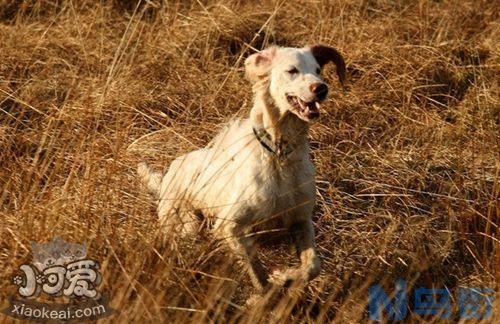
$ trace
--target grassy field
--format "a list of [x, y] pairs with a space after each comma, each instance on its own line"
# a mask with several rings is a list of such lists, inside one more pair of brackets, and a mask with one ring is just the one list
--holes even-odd
[[[387, 0], [213, 1], [144, 1], [36, 0], [0, 0], [0, 277], [0, 307], [16, 292], [10, 280], [21, 264], [32, 260], [29, 241], [44, 242], [58, 235], [72, 242], [88, 241], [88, 255], [102, 264], [103, 282], [99, 290], [109, 295], [111, 306], [120, 312], [108, 321], [187, 322], [227, 321], [258, 322], [279, 321], [356, 323], [367, 321], [368, 286], [379, 283], [392, 292], [395, 278], [405, 278], [411, 287], [447, 288], [454, 298], [459, 287], [498, 287], [500, 263], [499, 243], [500, 109], [500, 24], [497, 1], [391, 1]], [[136, 179], [135, 168], [144, 159], [160, 170], [178, 155], [206, 145], [223, 124], [236, 116], [247, 116], [253, 100], [242, 66], [246, 56], [269, 45], [300, 46], [319, 43], [335, 46], [347, 58], [347, 90], [341, 91], [332, 66], [323, 73], [333, 89], [319, 121], [311, 129], [312, 156], [317, 169], [317, 206], [314, 217], [323, 271], [303, 292], [278, 290], [264, 303], [246, 309], [245, 301], [252, 293], [249, 280], [222, 245], [203, 234], [195, 241], [160, 242], [154, 204]], [[267, 268], [274, 269], [294, 265], [294, 252], [286, 241], [260, 248]], [[438, 316], [423, 318], [409, 311], [407, 322], [438, 321]], [[500, 319], [498, 295], [490, 322]], [[460, 321], [455, 298], [451, 321]]]

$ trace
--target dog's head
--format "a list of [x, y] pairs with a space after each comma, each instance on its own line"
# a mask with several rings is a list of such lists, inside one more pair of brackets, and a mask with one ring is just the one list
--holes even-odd
[[320, 103], [326, 99], [328, 92], [328, 88], [321, 76], [321, 70], [324, 65], [329, 62], [335, 63], [340, 83], [344, 82], [346, 69], [344, 59], [338, 51], [331, 47], [320, 45], [310, 47], [300, 48], [288, 48], [272, 47], [250, 56], [245, 61], [246, 72], [249, 79], [254, 83], [264, 80], [268, 83], [270, 95], [275, 102], [281, 116], [289, 112], [293, 113], [302, 120], [309, 122], [319, 117]]

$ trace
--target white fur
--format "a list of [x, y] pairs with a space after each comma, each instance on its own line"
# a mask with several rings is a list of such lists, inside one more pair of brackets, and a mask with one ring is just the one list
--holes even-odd
[[[195, 233], [199, 226], [198, 219], [193, 211], [200, 213], [213, 224], [212, 231], [219, 238], [227, 241], [228, 245], [241, 259], [248, 268], [253, 284], [260, 289], [266, 288], [269, 281], [282, 284], [290, 280], [307, 282], [319, 274], [320, 262], [315, 250], [314, 231], [311, 219], [315, 196], [315, 170], [309, 156], [308, 129], [310, 118], [287, 100], [287, 96], [299, 97], [304, 103], [317, 100], [310, 88], [312, 84], [324, 83], [318, 73], [319, 65], [309, 48], [283, 48], [273, 47], [249, 56], [245, 63], [247, 75], [253, 84], [254, 102], [250, 118], [234, 120], [227, 126], [204, 148], [184, 155], [174, 160], [165, 176], [153, 171], [144, 163], [140, 164], [138, 173], [150, 191], [158, 200], [158, 215], [167, 233]], [[270, 278], [258, 259], [255, 247], [255, 236], [250, 234], [256, 228], [270, 230], [274, 225], [294, 232], [301, 263], [299, 268], [275, 272]], [[253, 127], [266, 129], [274, 143], [283, 143], [291, 147], [291, 153], [283, 157], [270, 153], [259, 142], [253, 132]], [[275, 217], [278, 222], [263, 223]]]

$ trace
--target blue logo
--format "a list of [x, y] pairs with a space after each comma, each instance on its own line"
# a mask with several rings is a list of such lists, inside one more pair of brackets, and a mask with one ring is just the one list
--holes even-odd
[[[381, 321], [384, 319], [383, 314], [389, 321], [400, 321], [406, 318], [409, 308], [407, 286], [407, 282], [402, 279], [398, 279], [395, 283], [395, 289], [391, 294], [387, 294], [381, 285], [372, 285], [369, 289], [369, 301], [368, 308], [370, 320]], [[457, 298], [455, 299], [458, 303], [459, 309], [459, 315], [461, 319], [475, 319], [479, 320], [491, 318], [495, 291], [491, 288], [459, 288], [457, 292]], [[414, 290], [414, 307], [413, 312], [421, 316], [436, 316], [442, 319], [450, 319], [452, 314], [452, 297], [449, 289], [441, 289], [420, 287]]]

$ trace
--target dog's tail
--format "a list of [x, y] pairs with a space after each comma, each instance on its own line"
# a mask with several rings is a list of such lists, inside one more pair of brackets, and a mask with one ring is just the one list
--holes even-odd
[[158, 199], [162, 177], [162, 173], [155, 171], [145, 162], [139, 162], [137, 170], [138, 175], [150, 194], [154, 196], [155, 199]]

